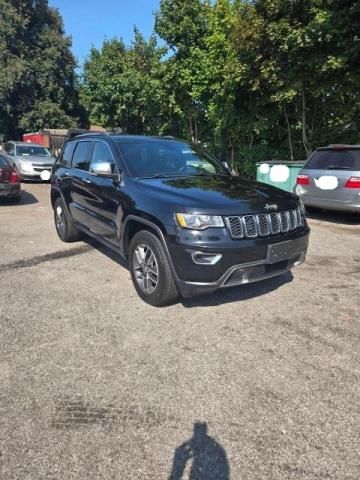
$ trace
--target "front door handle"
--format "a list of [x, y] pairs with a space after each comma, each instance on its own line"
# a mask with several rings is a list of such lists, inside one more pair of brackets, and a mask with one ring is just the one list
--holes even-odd
[[82, 180], [83, 182], [88, 184], [92, 184], [92, 181], [91, 180], [87, 178], [83, 178]]

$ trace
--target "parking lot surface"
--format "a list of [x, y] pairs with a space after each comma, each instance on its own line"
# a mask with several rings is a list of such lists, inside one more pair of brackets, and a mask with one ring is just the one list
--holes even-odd
[[92, 241], [64, 245], [55, 234], [49, 197], [49, 185], [26, 183], [22, 204], [0, 204], [0, 477], [5, 480], [140, 479], [244, 480], [265, 479], [321, 479], [358, 480], [360, 476], [360, 219], [354, 215], [320, 214], [309, 220], [312, 231], [307, 262], [289, 274], [259, 283], [221, 291], [215, 294], [184, 301], [167, 308], [157, 309], [143, 303], [136, 294], [124, 263], [115, 255]]

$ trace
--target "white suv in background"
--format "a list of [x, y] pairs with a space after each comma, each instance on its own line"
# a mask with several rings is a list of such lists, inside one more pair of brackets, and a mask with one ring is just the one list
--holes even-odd
[[297, 184], [295, 188], [295, 193], [302, 199], [305, 206], [333, 210], [339, 210], [360, 213], [360, 145], [331, 145], [329, 146], [316, 149], [300, 172], [297, 178]]

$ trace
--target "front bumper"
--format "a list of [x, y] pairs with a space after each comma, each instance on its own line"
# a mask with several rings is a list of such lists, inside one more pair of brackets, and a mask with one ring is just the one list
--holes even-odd
[[48, 172], [50, 176], [51, 174], [52, 167], [47, 165], [43, 166], [42, 167], [39, 163], [38, 165], [30, 165], [32, 166], [25, 169], [20, 165], [18, 168], [19, 173], [21, 177], [21, 179], [26, 180], [39, 180], [44, 181], [41, 176], [43, 171], [44, 172]]
[[[253, 240], [241, 240], [231, 243], [231, 247], [212, 246], [211, 248], [203, 248], [175, 243], [169, 246], [170, 254], [173, 260], [177, 278], [177, 284], [182, 296], [187, 297], [202, 293], [210, 293], [220, 288], [235, 286], [258, 281], [282, 274], [299, 265], [305, 261], [309, 240], [309, 230], [307, 226], [300, 231], [292, 234]], [[213, 265], [199, 265], [194, 263], [193, 258], [194, 252], [202, 252], [207, 254], [220, 255], [222, 259]]]
[[[32, 172], [32, 173], [20, 171], [20, 175], [22, 180], [37, 180], [44, 181], [41, 177], [41, 172], [39, 171]], [[51, 169], [44, 169], [44, 170], [49, 172], [51, 176]]]

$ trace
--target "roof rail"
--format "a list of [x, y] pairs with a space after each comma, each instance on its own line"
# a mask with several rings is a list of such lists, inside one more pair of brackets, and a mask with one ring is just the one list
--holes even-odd
[[77, 138], [85, 136], [90, 136], [105, 135], [109, 135], [109, 133], [107, 132], [97, 132], [91, 131], [87, 133], [82, 133], [78, 135], [75, 135], [74, 138]]
[[356, 147], [357, 149], [359, 146], [359, 144], [329, 144], [329, 146], [327, 147], [343, 149], [352, 148]]

